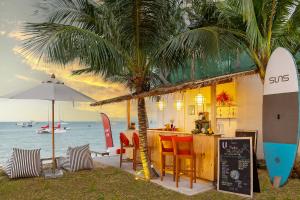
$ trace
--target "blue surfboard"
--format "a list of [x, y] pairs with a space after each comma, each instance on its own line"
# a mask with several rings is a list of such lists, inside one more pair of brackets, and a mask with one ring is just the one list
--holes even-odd
[[263, 107], [263, 139], [264, 157], [266, 161], [267, 168], [272, 184], [275, 177], [279, 177], [280, 182], [280, 186], [284, 185], [287, 181], [293, 167], [297, 152], [299, 136], [299, 85], [297, 68], [293, 57], [288, 50], [278, 47], [272, 54], [267, 66], [264, 86]]

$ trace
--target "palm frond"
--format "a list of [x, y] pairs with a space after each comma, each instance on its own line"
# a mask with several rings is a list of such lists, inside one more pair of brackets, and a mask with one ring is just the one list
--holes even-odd
[[78, 59], [81, 65], [90, 67], [96, 72], [105, 76], [111, 73], [121, 71], [124, 63], [124, 55], [120, 54], [116, 48], [108, 41], [91, 31], [68, 25], [48, 23], [31, 24], [26, 25], [24, 30], [29, 38], [24, 41], [23, 50], [24, 54], [37, 57], [48, 63], [55, 63], [65, 65]]
[[126, 46], [136, 53], [137, 49], [144, 52], [149, 52], [153, 51], [153, 47], [158, 45], [161, 41], [163, 37], [162, 36], [165, 31], [166, 26], [163, 25], [168, 22], [166, 18], [165, 12], [170, 9], [169, 6], [170, 6], [169, 1], [151, 0], [134, 0], [136, 1], [128, 0], [119, 1], [117, 0], [110, 0], [103, 3], [106, 5], [111, 9], [112, 9], [115, 17], [120, 20], [120, 25], [119, 29], [123, 40], [127, 42]]
[[259, 14], [257, 13], [258, 11], [255, 6], [254, 1], [255, 0], [227, 0], [222, 4], [226, 4], [227, 7], [231, 7], [231, 9], [236, 15], [240, 15], [245, 23], [246, 23], [246, 28], [245, 32], [246, 32], [249, 43], [252, 49], [253, 48], [261, 48], [265, 45], [260, 25], [258, 22], [258, 18]]
[[175, 37], [167, 42], [160, 48], [156, 54], [156, 58], [166, 63], [166, 65], [172, 68], [180, 67], [180, 65], [183, 66], [187, 59], [191, 57], [192, 54], [201, 59], [205, 58], [206, 59], [212, 58], [213, 59], [219, 59], [220, 53], [225, 52], [232, 50], [236, 51], [237, 48], [241, 48], [242, 43], [238, 41], [245, 39], [245, 35], [243, 33], [236, 30], [224, 29], [217, 27], [202, 27], [191, 30], [185, 32]]
[[119, 25], [117, 20], [114, 16], [110, 9], [106, 6], [102, 4], [96, 3], [91, 0], [51, 0], [47, 5], [47, 22], [52, 23], [61, 24], [74, 26], [92, 31], [104, 37], [109, 40], [115, 44], [119, 44], [120, 42], [118, 28]]
[[273, 30], [273, 51], [276, 47], [280, 46], [284, 47], [288, 49], [294, 54], [295, 54], [299, 51], [300, 45], [299, 43], [300, 39], [300, 28], [299, 30], [300, 22], [300, 5], [299, 1], [295, 1], [291, 2], [289, 1], [284, 5], [286, 6], [283, 6], [281, 1], [282, 9], [281, 11], [280, 8], [277, 8], [278, 13], [276, 13], [276, 17], [274, 21]]

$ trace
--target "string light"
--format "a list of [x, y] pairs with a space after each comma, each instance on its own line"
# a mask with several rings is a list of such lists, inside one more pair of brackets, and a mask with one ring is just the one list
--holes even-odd
[[204, 96], [200, 93], [196, 95], [195, 100], [198, 105], [203, 105], [205, 101], [205, 100]]
[[158, 107], [161, 112], [163, 110], [165, 106], [164, 102], [160, 100], [159, 102], [158, 100]]
[[183, 105], [182, 104], [182, 100], [177, 100], [175, 106], [176, 104], [176, 110], [179, 111], [181, 110]]

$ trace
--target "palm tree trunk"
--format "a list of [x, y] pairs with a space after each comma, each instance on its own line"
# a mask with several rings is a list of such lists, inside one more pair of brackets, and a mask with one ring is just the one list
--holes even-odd
[[138, 98], [138, 116], [139, 128], [140, 148], [140, 155], [143, 168], [144, 172], [144, 175], [146, 180], [150, 180], [151, 176], [150, 163], [148, 155], [148, 151], [147, 134], [147, 116], [145, 103], [145, 99], [143, 98]]

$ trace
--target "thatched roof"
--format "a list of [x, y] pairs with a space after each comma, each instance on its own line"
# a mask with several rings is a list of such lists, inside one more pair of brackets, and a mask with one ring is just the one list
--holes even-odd
[[150, 91], [137, 94], [130, 94], [113, 98], [100, 101], [91, 104], [91, 106], [99, 106], [107, 104], [120, 102], [122, 101], [140, 98], [146, 97], [157, 96], [186, 90], [191, 89], [208, 86], [214, 84], [226, 82], [232, 80], [232, 78], [249, 75], [257, 73], [256, 70], [249, 70], [247, 71], [239, 72], [220, 76], [204, 79], [186, 82], [184, 83], [173, 85], [164, 86], [152, 89]]

